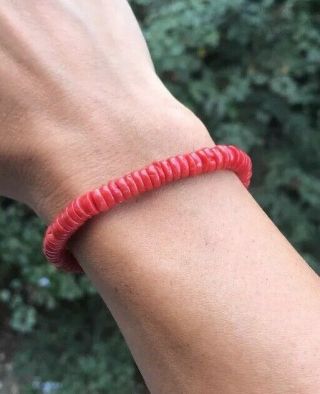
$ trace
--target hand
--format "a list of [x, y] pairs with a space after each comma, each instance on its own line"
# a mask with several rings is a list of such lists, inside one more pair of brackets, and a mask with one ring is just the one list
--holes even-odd
[[110, 177], [119, 176], [152, 160], [212, 143], [206, 129], [196, 117], [172, 97], [157, 77], [146, 45], [138, 25], [126, 0], [110, 1], [49, 0], [44, 2], [37, 0], [21, 1], [3, 0], [0, 7], [0, 139], [0, 194], [19, 200], [29, 205], [48, 222], [71, 199], [88, 189], [107, 182]]

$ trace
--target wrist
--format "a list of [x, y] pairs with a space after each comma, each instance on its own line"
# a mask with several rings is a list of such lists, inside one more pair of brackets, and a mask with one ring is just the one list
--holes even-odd
[[155, 190], [162, 186], [168, 185], [175, 181], [221, 170], [233, 171], [245, 187], [249, 186], [252, 174], [250, 158], [242, 151], [232, 146], [219, 145], [211, 148], [203, 148], [183, 155], [179, 154], [163, 160], [158, 160], [142, 168], [119, 177], [106, 184], [83, 193], [66, 206], [53, 223], [48, 227], [44, 242], [44, 251], [50, 262], [68, 271], [79, 272], [79, 263], [70, 255], [66, 251], [66, 245], [74, 234], [89, 220], [96, 216], [106, 212], [124, 202], [141, 195], [148, 191]]
[[[155, 160], [165, 158], [169, 156], [190, 151], [205, 146], [211, 146], [213, 142], [207, 130], [200, 120], [191, 112], [175, 100], [164, 98], [158, 107], [147, 101], [144, 105], [145, 111], [136, 110], [130, 122], [115, 122], [106, 126], [102, 119], [95, 119], [94, 124], [87, 124], [90, 133], [85, 133], [85, 139], [80, 131], [76, 141], [70, 141], [71, 147], [62, 140], [64, 156], [63, 160], [50, 159], [54, 155], [50, 154], [47, 179], [51, 182], [43, 188], [44, 192], [41, 196], [37, 196], [36, 212], [48, 222], [52, 220], [60, 210], [64, 208], [67, 203], [79, 195], [101, 185], [134, 169], [138, 169]], [[78, 149], [74, 149], [74, 144], [78, 145]]]

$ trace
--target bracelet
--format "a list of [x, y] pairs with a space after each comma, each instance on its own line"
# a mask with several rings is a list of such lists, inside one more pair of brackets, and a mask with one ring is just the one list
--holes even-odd
[[231, 170], [235, 172], [245, 187], [249, 186], [252, 175], [252, 161], [246, 153], [234, 146], [217, 145], [211, 148], [204, 148], [191, 153], [175, 156], [165, 160], [154, 162], [141, 170], [132, 172], [107, 184], [86, 193], [69, 203], [48, 228], [45, 234], [43, 245], [43, 251], [48, 261], [52, 263], [59, 269], [69, 272], [83, 272], [78, 262], [67, 248], [67, 243], [73, 234], [88, 220], [98, 214], [107, 211], [121, 203], [146, 192], [153, 190], [177, 180], [219, 170]]

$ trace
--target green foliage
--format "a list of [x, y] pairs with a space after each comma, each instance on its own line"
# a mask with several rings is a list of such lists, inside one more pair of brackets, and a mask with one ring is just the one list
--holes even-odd
[[[320, 272], [320, 204], [320, 162], [319, 158], [320, 138], [320, 22], [319, 4], [317, 0], [262, 0], [258, 2], [251, 0], [134, 0], [133, 5], [146, 35], [159, 74], [171, 91], [202, 118], [218, 142], [237, 144], [248, 150], [254, 160], [255, 174], [252, 192], [289, 239], [306, 258], [314, 269]], [[0, 316], [3, 329], [12, 329], [17, 336], [16, 369], [27, 393], [48, 392], [47, 382], [56, 382], [55, 393], [132, 393], [138, 390], [136, 371], [125, 345], [111, 317], [86, 279], [57, 272], [45, 262], [41, 254], [42, 224], [27, 209], [18, 204], [1, 200], [0, 223]]]
[[46, 263], [41, 253], [41, 244], [44, 227], [36, 217], [19, 204], [9, 202], [2, 200], [0, 222], [0, 300], [2, 307], [3, 330], [9, 326], [18, 334], [19, 342], [15, 359], [17, 376], [23, 383], [25, 393], [37, 393], [46, 392], [44, 388], [55, 387], [52, 382], [62, 383], [56, 391], [63, 394], [86, 392], [91, 393], [116, 393], [123, 394], [136, 392], [135, 369], [128, 351], [111, 316], [87, 279], [83, 276], [65, 275]]

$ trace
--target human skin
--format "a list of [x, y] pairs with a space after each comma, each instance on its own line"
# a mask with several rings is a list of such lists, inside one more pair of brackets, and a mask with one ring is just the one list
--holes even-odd
[[[232, 172], [220, 172], [179, 182], [130, 202], [92, 220], [77, 233], [70, 244], [72, 251], [112, 312], [152, 393], [283, 394], [314, 394], [320, 392], [320, 290], [318, 278], [271, 222]], [[25, 202], [48, 223], [73, 197], [152, 161], [213, 144], [208, 132], [199, 119], [170, 95], [156, 75], [144, 40], [128, 4], [123, 0], [66, 1], [4, 0], [0, 6], [0, 194]]]

